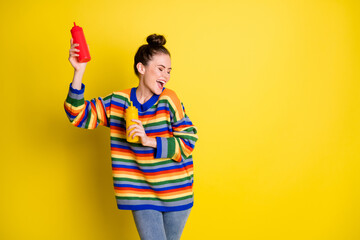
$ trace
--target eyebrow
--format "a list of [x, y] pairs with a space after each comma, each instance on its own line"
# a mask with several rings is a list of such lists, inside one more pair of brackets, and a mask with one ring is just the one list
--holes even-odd
[[[165, 68], [167, 68], [165, 66], [160, 64], [161, 65], [157, 65], [157, 66], [161, 66]], [[168, 69], [173, 69], [171, 67]]]

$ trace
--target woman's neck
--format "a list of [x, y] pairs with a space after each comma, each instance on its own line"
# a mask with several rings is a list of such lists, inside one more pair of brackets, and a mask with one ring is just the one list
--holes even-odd
[[150, 99], [153, 95], [153, 94], [150, 89], [147, 88], [143, 83], [143, 81], [140, 81], [136, 91], [136, 95], [137, 99], [140, 104], [143, 104]]

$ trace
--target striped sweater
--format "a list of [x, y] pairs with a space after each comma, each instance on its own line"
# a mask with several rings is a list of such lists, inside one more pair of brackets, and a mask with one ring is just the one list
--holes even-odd
[[[132, 210], [151, 209], [161, 211], [175, 211], [184, 210], [192, 207], [194, 198], [193, 189], [193, 163], [192, 154], [197, 137], [197, 129], [192, 123], [186, 113], [183, 104], [172, 90], [164, 88], [160, 95], [153, 95], [145, 104], [140, 104], [136, 97], [136, 88], [114, 92], [103, 98], [95, 98], [89, 101], [84, 99], [84, 83], [80, 90], [74, 89], [70, 83], [69, 92], [64, 104], [66, 114], [73, 125], [82, 128], [93, 129], [100, 125], [110, 128], [112, 170], [115, 195], [118, 208], [125, 210]], [[156, 137], [157, 148], [143, 146], [139, 143], [130, 143], [126, 141], [126, 131], [125, 112], [131, 101], [138, 108], [139, 116], [148, 137]]]

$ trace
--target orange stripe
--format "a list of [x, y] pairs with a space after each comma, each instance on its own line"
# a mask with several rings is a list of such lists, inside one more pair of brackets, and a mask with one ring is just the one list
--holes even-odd
[[124, 116], [124, 111], [125, 113], [124, 108], [116, 106], [117, 105], [112, 105], [111, 109], [112, 111], [113, 112], [118, 113], [120, 116]]
[[185, 193], [191, 193], [193, 192], [191, 188], [179, 191], [167, 193], [158, 192], [150, 191], [144, 191], [144, 189], [141, 190], [143, 191], [129, 190], [121, 190], [114, 188], [116, 189], [114, 189], [116, 193], [130, 194], [141, 195], [145, 195], [152, 194], [165, 197], [166, 196], [170, 196]]
[[[84, 117], [85, 113], [85, 111], [82, 111], [82, 115], [81, 113], [80, 117], [78, 116], [75, 118], [79, 117], [77, 121], [74, 121], [74, 123], [77, 127], [78, 126], [80, 122], [81, 122]], [[85, 110], [87, 106], [87, 103], [85, 103], [85, 107], [81, 109], [84, 110]]]
[[[187, 174], [186, 171], [181, 171], [172, 173], [164, 174], [159, 174], [155, 176], [143, 174], [135, 171], [126, 171], [116, 170], [112, 170], [112, 173], [115, 174], [119, 174], [130, 175], [140, 177], [145, 177], [145, 178], [150, 180], [153, 179], [163, 178], [175, 176], [183, 174]], [[188, 171], [192, 169], [191, 167]]]
[[172, 189], [160, 191], [157, 191], [153, 189], [141, 189], [126, 187], [115, 187], [113, 188], [119, 191], [131, 191], [145, 193], [161, 194], [163, 195], [171, 193], [180, 193], [185, 192], [192, 189], [191, 185], [186, 187], [176, 189]]
[[119, 148], [111, 148], [111, 153], [118, 154], [116, 155], [130, 156], [136, 158], [140, 160], [146, 160], [150, 158], [153, 159], [153, 153], [139, 154], [135, 154], [130, 150], [125, 149], [117, 150], [115, 150]]
[[181, 104], [181, 103], [175, 92], [169, 89], [165, 89], [162, 94], [163, 94], [170, 97], [170, 98], [175, 105], [176, 108], [180, 118], [181, 120], [184, 116], [183, 111]]
[[[148, 173], [144, 172], [143, 175], [146, 176], [154, 176], [170, 174], [177, 173], [178, 176], [178, 172], [179, 173], [183, 174], [185, 172], [184, 169], [172, 169], [168, 170], [164, 170], [160, 172]], [[114, 167], [112, 168], [114, 171], [118, 171], [133, 172], [142, 173], [142, 171], [135, 169], [119, 168]]]

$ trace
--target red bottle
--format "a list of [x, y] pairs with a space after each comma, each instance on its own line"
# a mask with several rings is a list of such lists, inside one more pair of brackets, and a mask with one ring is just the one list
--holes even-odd
[[71, 32], [73, 40], [73, 43], [78, 43], [79, 45], [80, 46], [75, 47], [81, 51], [77, 53], [80, 55], [78, 57], [78, 61], [82, 63], [90, 61], [91, 59], [89, 51], [82, 28], [78, 26], [77, 27], [74, 21], [74, 26], [72, 27]]

